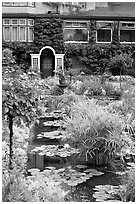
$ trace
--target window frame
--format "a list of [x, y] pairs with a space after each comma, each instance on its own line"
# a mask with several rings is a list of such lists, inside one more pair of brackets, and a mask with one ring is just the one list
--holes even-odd
[[[11, 31], [11, 42], [18, 42], [19, 40], [19, 29], [18, 25], [11, 26], [11, 30], [10, 28]], [[17, 28], [17, 40], [13, 40], [12, 37], [13, 39], [13, 30], [12, 32], [13, 28]]]
[[[107, 42], [108, 41], [102, 42], [98, 41], [98, 38], [97, 33], [99, 29], [97, 30], [96, 31], [96, 43], [101, 43], [101, 44], [105, 43], [109, 44], [112, 43], [112, 39], [113, 29], [112, 27], [110, 28], [102, 28], [99, 30], [111, 30], [111, 41]], [[112, 23], [113, 25], [114, 21], [96, 21], [96, 23], [101, 22]]]
[[[2, 21], [3, 22], [2, 29], [2, 39], [6, 42], [33, 42], [34, 39], [34, 19], [22, 18], [3, 18]], [[10, 40], [6, 40], [5, 37], [6, 37], [5, 28], [8, 27], [9, 27], [10, 31]], [[20, 32], [21, 28], [24, 28], [25, 30], [25, 39], [23, 40], [22, 41], [20, 37], [21, 30]], [[13, 31], [14, 27], [17, 27], [17, 39], [15, 40], [13, 40]], [[30, 34], [29, 29], [32, 29], [33, 31], [33, 39], [31, 40], [30, 41], [30, 36], [29, 36]], [[17, 20], [17, 23], [15, 24], [14, 25], [13, 20]], [[24, 24], [21, 24], [20, 20], [24, 20]], [[30, 23], [29, 25], [29, 20], [32, 20], [32, 26]], [[5, 24], [6, 19], [7, 20], [9, 21], [8, 24]]]
[[[11, 23], [11, 19], [9, 18], [4, 18], [3, 21], [3, 26], [5, 26], [9, 25], [10, 27]], [[9, 20], [9, 24], [5, 24], [4, 20], [5, 22], [5, 20]]]
[[[18, 32], [19, 31], [18, 41], [21, 42], [27, 42], [27, 27], [25, 26], [19, 26]], [[21, 28], [25, 28], [25, 40], [20, 40], [20, 30]]]
[[[28, 40], [27, 38], [28, 42], [33, 42], [34, 38], [34, 29], [33, 26], [28, 26], [27, 28]], [[33, 40], [30, 40], [30, 29], [32, 29], [33, 31]]]
[[[121, 42], [121, 32], [120, 34], [121, 30], [129, 30], [130, 32], [130, 30], [134, 30], [135, 32], [135, 22], [133, 21], [120, 21], [120, 22], [119, 26], [120, 24], [119, 29], [119, 40], [120, 44], [135, 44], [135, 40], [134, 42], [130, 42], [126, 41], [127, 42]], [[126, 28], [122, 29], [121, 29], [121, 25], [122, 23], [131, 24], [129, 23], [133, 24], [134, 22], [134, 28], [131, 28], [129, 29], [127, 26], [127, 29]]]
[[[11, 41], [11, 26], [9, 25], [4, 25], [2, 31], [3, 29], [3, 37], [2, 37], [4, 41], [9, 42]], [[4, 32], [6, 31], [4, 31], [7, 26], [9, 28], [9, 32], [10, 38], [9, 40], [5, 40], [5, 37]]]
[[[2, 6], [5, 7], [30, 7], [35, 8], [35, 2], [17, 2], [19, 3], [15, 2], [2, 2]], [[31, 3], [31, 4], [30, 5], [30, 3]], [[24, 5], [23, 6], [23, 4], [24, 4]]]
[[[89, 22], [91, 21], [77, 20], [65, 20], [63, 23], [63, 34], [65, 29], [70, 29], [70, 30], [74, 29], [78, 29], [83, 30], [83, 29], [87, 30], [88, 34], [88, 38], [87, 41], [65, 41], [64, 39], [64, 43], [66, 44], [70, 43], [75, 44], [85, 44], [89, 43]], [[87, 27], [74, 26], [73, 22], [74, 24], [75, 22], [82, 23], [87, 23]], [[69, 27], [65, 27], [65, 23], [67, 22], [71, 22], [72, 24], [73, 25]]]
[[[27, 26], [27, 19], [23, 18], [19, 18], [21, 19], [18, 19], [18, 25], [21, 26]], [[20, 21], [21, 20], [25, 20], [25, 24], [21, 24]]]

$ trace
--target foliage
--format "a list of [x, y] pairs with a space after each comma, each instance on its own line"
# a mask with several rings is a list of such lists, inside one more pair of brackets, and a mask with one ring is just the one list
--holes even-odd
[[40, 100], [41, 96], [45, 96], [46, 93], [49, 89], [48, 85], [44, 83], [37, 77], [33, 78], [25, 73], [17, 66], [10, 50], [6, 51], [4, 49], [3, 53], [5, 54], [5, 52], [9, 54], [7, 55], [6, 53], [7, 58], [7, 65], [3, 67], [3, 82], [2, 86], [3, 90], [2, 95], [2, 110], [3, 118], [8, 119], [10, 134], [9, 132], [10, 144], [10, 156], [9, 165], [11, 165], [12, 161], [13, 151], [12, 153], [13, 135], [13, 122], [20, 124], [22, 118], [28, 125], [33, 121], [35, 121], [35, 120], [41, 112], [41, 108]]
[[111, 71], [113, 75], [120, 75], [120, 73], [123, 74], [128, 73], [128, 69], [129, 70], [133, 67], [134, 61], [133, 57], [132, 59], [132, 54], [130, 53], [131, 54], [124, 53], [120, 53], [122, 54], [118, 54], [111, 58], [110, 59], [109, 64], [109, 68]]
[[18, 65], [20, 66], [23, 71], [26, 71], [31, 65], [31, 58], [30, 54], [34, 52], [33, 50], [37, 49], [36, 48], [34, 49], [33, 45], [30, 43], [13, 42], [12, 42], [3, 42], [2, 46], [3, 50], [7, 48], [11, 50], [17, 64]]
[[135, 117], [134, 118], [135, 114], [135, 89], [133, 83], [132, 85], [132, 81], [127, 81], [122, 83], [122, 99], [121, 101], [117, 101], [112, 103], [109, 105], [109, 110], [110, 108], [112, 112], [117, 112], [119, 114], [125, 116], [123, 117], [127, 117], [129, 113], [130, 114], [133, 116], [132, 122], [133, 121]]
[[66, 113], [68, 114], [70, 110], [70, 104], [77, 100], [78, 97], [77, 96], [75, 93], [67, 89], [66, 89], [64, 94], [56, 97], [56, 96], [51, 97], [50, 99], [50, 97], [46, 100], [48, 100], [47, 103], [49, 108], [53, 110], [51, 111], [58, 110], [62, 111], [62, 113]]
[[104, 82], [102, 85], [101, 80], [101, 76], [87, 75], [76, 75], [71, 79], [71, 83], [69, 87], [73, 92], [80, 95], [83, 94], [89, 96], [97, 96], [101, 95], [106, 96], [112, 96], [120, 98], [121, 94], [122, 96], [122, 91], [117, 87], [116, 87], [110, 82]]
[[58, 53], [63, 53], [64, 49], [63, 40], [62, 20], [58, 18], [55, 18], [51, 17], [49, 18], [37, 18], [35, 19], [34, 30], [34, 42], [33, 42], [35, 47], [39, 48], [39, 49], [46, 45], [46, 46], [50, 46], [54, 48], [57, 54]]
[[64, 201], [64, 196], [65, 198], [66, 193], [59, 185], [59, 183], [44, 176], [42, 177], [40, 174], [34, 177], [35, 176], [25, 176], [26, 170], [25, 172], [27, 160], [27, 152], [29, 136], [29, 128], [22, 122], [20, 126], [18, 126], [14, 125], [14, 138], [13, 136], [14, 141], [13, 146], [14, 156], [13, 158], [14, 168], [11, 170], [8, 169], [8, 158], [9, 154], [8, 147], [9, 146], [8, 139], [7, 124], [4, 123], [3, 130], [4, 136], [2, 146], [3, 158], [2, 162], [3, 172], [3, 190], [2, 188], [3, 194], [3, 201], [10, 202], [41, 202], [46, 201], [44, 202], [57, 201]]
[[63, 202], [65, 197], [67, 193], [64, 191], [62, 189], [57, 182], [54, 182], [53, 180], [45, 178], [45, 177], [40, 174], [39, 175], [27, 177], [25, 178], [19, 177], [15, 178], [14, 183], [11, 187], [10, 190], [10, 194], [7, 199], [8, 202], [50, 202]]
[[122, 187], [121, 192], [118, 193], [118, 194], [122, 201], [131, 202], [129, 201], [134, 202], [135, 202], [135, 166], [133, 163], [133, 166], [128, 170], [127, 171], [127, 172], [123, 178], [122, 181], [123, 189]]
[[[128, 63], [132, 61], [133, 63], [133, 65], [125, 71], [128, 71], [127, 74], [131, 74], [131, 69], [134, 70], [134, 46], [129, 46], [129, 49], [127, 48], [128, 46], [121, 46], [110, 44], [109, 45], [103, 44], [93, 44], [91, 43], [87, 45], [79, 45], [81, 44], [76, 45], [68, 44], [70, 45], [65, 45], [65, 68], [69, 70], [71, 67], [72, 69], [72, 60], [73, 56], [77, 56], [80, 61], [85, 64], [85, 65], [92, 75], [93, 74], [101, 74], [108, 71], [110, 67], [108, 66], [109, 64], [110, 59], [120, 54], [126, 59], [126, 55], [128, 58], [129, 59], [125, 60]], [[111, 68], [110, 71], [113, 71]], [[85, 70], [80, 70], [83, 71]]]
[[71, 105], [69, 117], [67, 118], [66, 119], [67, 126], [66, 127], [69, 134], [69, 136], [68, 141], [71, 142], [79, 148], [81, 152], [81, 156], [85, 154], [86, 161], [88, 161], [90, 157], [92, 160], [96, 157], [99, 152], [103, 152], [107, 155], [112, 156], [117, 152], [121, 152], [123, 147], [126, 145], [128, 146], [129, 144], [128, 140], [128, 135], [127, 135], [123, 137], [122, 133], [124, 129], [124, 125], [125, 123], [122, 117], [115, 113], [115, 114], [110, 113], [107, 109], [107, 107], [102, 107], [96, 104], [94, 100], [91, 100], [87, 101], [83, 99], [81, 99]]

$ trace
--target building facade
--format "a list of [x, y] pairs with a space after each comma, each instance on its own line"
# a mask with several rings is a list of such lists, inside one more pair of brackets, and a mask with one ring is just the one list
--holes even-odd
[[[30, 44], [37, 41], [37, 33], [40, 32], [40, 27], [38, 31], [37, 30], [35, 25], [38, 19], [45, 22], [40, 24], [44, 26], [41, 29], [47, 29], [45, 34], [45, 43], [43, 42], [39, 48], [34, 54], [31, 51], [31, 63], [32, 67], [38, 66], [44, 77], [50, 76], [56, 68], [60, 66], [64, 66], [63, 59], [64, 61], [64, 53], [58, 53], [58, 50], [54, 48], [55, 43], [48, 42], [46, 41], [48, 34], [48, 26], [51, 30], [53, 25], [48, 25], [47, 21], [52, 18], [61, 19], [62, 38], [63, 46], [74, 45], [87, 45], [92, 43], [101, 45], [104, 44], [109, 44], [113, 43], [115, 37], [115, 33], [117, 33], [117, 43], [122, 44], [134, 45], [135, 41], [135, 2], [63, 2], [59, 3], [55, 2], [2, 2], [2, 19], [3, 27], [2, 32], [3, 42], [10, 43], [21, 43]], [[74, 58], [72, 64], [75, 64], [75, 60]], [[55, 33], [57, 37], [59, 33]]]

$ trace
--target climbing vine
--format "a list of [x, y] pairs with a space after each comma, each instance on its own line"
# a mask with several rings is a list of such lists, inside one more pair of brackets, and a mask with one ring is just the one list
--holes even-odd
[[34, 32], [34, 46], [40, 49], [44, 46], [50, 46], [54, 48], [57, 53], [63, 53], [64, 49], [63, 35], [63, 31], [62, 27], [63, 23], [63, 20], [56, 18], [51, 17], [49, 18], [37, 18], [35, 19]]

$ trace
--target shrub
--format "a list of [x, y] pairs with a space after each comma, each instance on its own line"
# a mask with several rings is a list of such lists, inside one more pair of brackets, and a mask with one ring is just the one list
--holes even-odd
[[134, 68], [134, 60], [131, 53], [130, 54], [128, 53], [129, 54], [125, 53], [119, 53], [121, 54], [116, 54], [116, 55], [110, 58], [109, 65], [109, 69], [112, 73], [113, 75], [117, 75], [126, 74], [124, 73], [128, 74], [128, 70], [130, 70], [133, 66]]
[[90, 156], [92, 159], [96, 157], [99, 152], [103, 152], [107, 155], [111, 156], [118, 151], [120, 151], [122, 148], [126, 143], [127, 142], [123, 138], [122, 133], [124, 125], [124, 120], [117, 114], [113, 114], [108, 111], [106, 107], [102, 107], [96, 104], [94, 100], [87, 101], [82, 99], [79, 99], [79, 100], [71, 105], [70, 116], [66, 119], [67, 125], [67, 130], [71, 135], [69, 141], [71, 140], [73, 144], [77, 145], [83, 155], [84, 154], [86, 157], [86, 161]]

